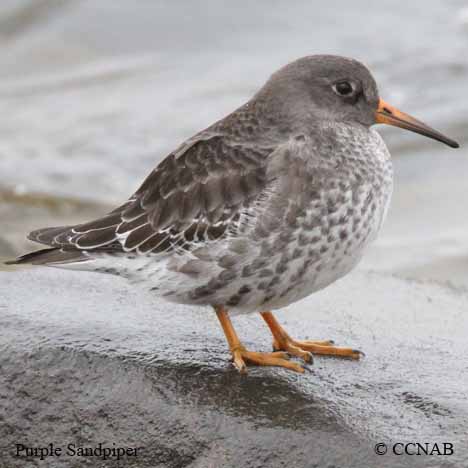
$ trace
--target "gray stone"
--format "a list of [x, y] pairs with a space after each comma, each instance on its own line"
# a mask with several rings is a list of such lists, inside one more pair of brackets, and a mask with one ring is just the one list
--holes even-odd
[[[434, 284], [407, 281], [375, 273], [357, 272], [329, 288], [276, 314], [294, 338], [333, 339], [339, 344], [363, 349], [367, 356], [359, 362], [317, 357], [303, 376], [279, 368], [250, 368], [248, 376], [240, 375], [230, 366], [228, 349], [216, 318], [208, 309], [196, 309], [165, 303], [119, 278], [96, 274], [45, 269], [31, 269], [0, 273], [0, 467], [38, 467], [117, 466], [115, 460], [63, 456], [41, 460], [14, 457], [15, 444], [66, 447], [67, 443], [95, 447], [99, 444], [141, 448], [138, 457], [130, 457], [118, 466], [214, 468], [231, 467], [460, 467], [468, 464], [468, 394], [468, 361], [465, 344], [468, 334], [468, 294]], [[453, 456], [375, 456], [374, 445], [383, 442], [453, 443]], [[271, 350], [269, 331], [258, 316], [235, 317], [232, 322], [249, 349]]]

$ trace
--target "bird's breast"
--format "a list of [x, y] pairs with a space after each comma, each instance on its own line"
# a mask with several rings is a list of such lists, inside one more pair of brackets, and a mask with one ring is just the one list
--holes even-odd
[[388, 151], [379, 135], [372, 131], [364, 132], [358, 137], [347, 129], [343, 129], [337, 139], [338, 143], [333, 147], [326, 145], [322, 146], [323, 153], [318, 155], [311, 153], [311, 164], [304, 163], [304, 159], [290, 160], [283, 180], [279, 182], [277, 196], [272, 199], [266, 215], [260, 216], [256, 242], [260, 245], [259, 258], [268, 259], [268, 270], [274, 272], [268, 283], [259, 278], [260, 289], [264, 288], [265, 295], [263, 307], [275, 308], [284, 306], [330, 284], [350, 271], [360, 260], [366, 248], [376, 237], [386, 216], [392, 192], [393, 182], [392, 167]]

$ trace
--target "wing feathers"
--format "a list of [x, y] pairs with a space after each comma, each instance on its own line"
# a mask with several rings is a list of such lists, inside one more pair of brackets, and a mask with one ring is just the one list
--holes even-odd
[[55, 236], [61, 233], [65, 230], [69, 230], [71, 228], [68, 226], [64, 226], [60, 227], [54, 227], [44, 228], [33, 231], [29, 233], [28, 238], [30, 240], [47, 245], [51, 245], [54, 241]]
[[70, 239], [70, 243], [80, 249], [86, 250], [90, 249], [94, 249], [107, 246], [111, 244], [116, 242], [116, 235], [114, 229], [110, 228], [111, 229], [103, 229], [91, 230], [75, 238]]
[[31, 233], [30, 239], [55, 247], [71, 247], [81, 250], [105, 250], [136, 251], [140, 253], [159, 252], [193, 248], [203, 242], [215, 240], [227, 234], [234, 235], [241, 213], [260, 196], [266, 185], [266, 160], [273, 148], [254, 151], [250, 148], [228, 142], [220, 135], [208, 135], [189, 142], [163, 160], [128, 201], [102, 218], [81, 225], [42, 229]]
[[147, 223], [130, 232], [130, 233], [125, 240], [124, 246], [126, 250], [133, 250], [142, 244], [154, 235], [154, 230], [150, 224]]
[[74, 232], [79, 233], [85, 233], [89, 231], [101, 229], [105, 229], [114, 226], [116, 226], [121, 223], [122, 219], [121, 218], [121, 213], [113, 213], [115, 214], [110, 214], [99, 219], [73, 227]]

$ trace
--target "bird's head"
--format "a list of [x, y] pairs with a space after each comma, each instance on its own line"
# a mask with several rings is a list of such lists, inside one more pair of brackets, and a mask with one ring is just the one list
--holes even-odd
[[300, 118], [306, 116], [312, 119], [351, 124], [359, 124], [369, 127], [375, 124], [387, 124], [409, 130], [442, 142], [453, 148], [459, 147], [458, 143], [411, 116], [390, 105], [380, 98], [376, 82], [367, 68], [358, 61], [344, 57], [329, 55], [314, 55], [301, 58], [275, 72], [260, 93], [268, 96], [290, 116]]

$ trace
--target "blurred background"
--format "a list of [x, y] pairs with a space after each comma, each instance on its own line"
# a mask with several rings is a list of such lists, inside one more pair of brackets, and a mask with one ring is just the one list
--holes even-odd
[[244, 103], [278, 67], [301, 56], [318, 53], [330, 53], [354, 57], [366, 63], [374, 73], [384, 99], [459, 141], [462, 147], [457, 151], [417, 135], [392, 128], [380, 128], [393, 156], [396, 174], [394, 199], [384, 231], [359, 268], [386, 271], [405, 278], [430, 279], [468, 290], [468, 3], [460, 0], [427, 0], [423, 3], [398, 0], [378, 1], [237, 1], [206, 0], [199, 2], [96, 0], [2, 0], [0, 6], [0, 203], [0, 261], [34, 246], [24, 239], [29, 231], [39, 227], [80, 222], [100, 215], [129, 197], [152, 168], [182, 141]]

